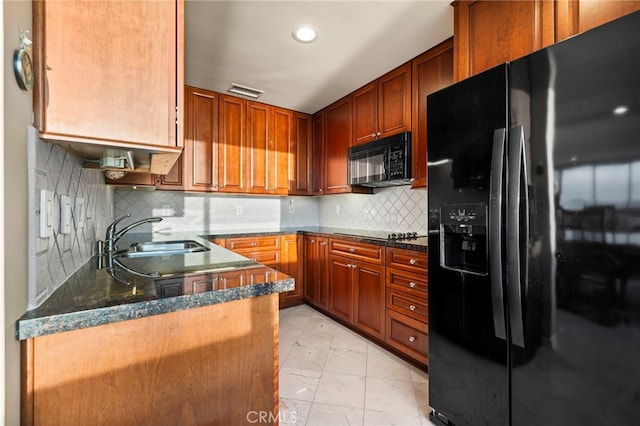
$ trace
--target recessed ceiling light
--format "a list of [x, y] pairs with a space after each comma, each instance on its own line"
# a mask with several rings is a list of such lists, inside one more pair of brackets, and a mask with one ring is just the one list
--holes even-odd
[[625, 114], [628, 110], [629, 109], [625, 106], [618, 106], [613, 111], [615, 115], [621, 115]]
[[292, 33], [293, 38], [298, 41], [304, 43], [311, 43], [317, 39], [318, 33], [316, 29], [311, 26], [307, 25], [303, 25], [296, 27]]

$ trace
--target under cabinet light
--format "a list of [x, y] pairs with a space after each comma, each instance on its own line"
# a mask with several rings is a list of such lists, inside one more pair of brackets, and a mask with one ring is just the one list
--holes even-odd
[[232, 87], [228, 89], [228, 93], [229, 92], [255, 99], [259, 98], [264, 92], [264, 91], [245, 86], [234, 83], [232, 83]]

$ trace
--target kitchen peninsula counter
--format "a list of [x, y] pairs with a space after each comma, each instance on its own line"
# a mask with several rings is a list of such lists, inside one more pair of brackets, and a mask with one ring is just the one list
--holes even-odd
[[[124, 236], [117, 244], [123, 248], [136, 241], [154, 241], [193, 240], [206, 247], [208, 251], [178, 255], [119, 259], [121, 263], [135, 272], [146, 274], [158, 273], [160, 277], [146, 277], [133, 274], [117, 267], [115, 274], [110, 274], [105, 265], [99, 265], [101, 258], [94, 256], [64, 283], [40, 306], [25, 313], [16, 323], [16, 337], [21, 340], [33, 337], [176, 311], [292, 290], [295, 284], [293, 279], [283, 274], [209, 242], [193, 233], [157, 233], [151, 234], [136, 233]], [[195, 290], [186, 288], [195, 276], [205, 283]]]

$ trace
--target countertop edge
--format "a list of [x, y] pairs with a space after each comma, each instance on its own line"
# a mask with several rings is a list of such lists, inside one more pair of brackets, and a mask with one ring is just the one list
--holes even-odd
[[200, 293], [112, 306], [35, 318], [22, 318], [16, 321], [16, 340], [22, 340], [69, 331], [124, 321], [131, 320], [184, 310], [208, 306], [289, 291], [295, 289], [295, 281], [292, 277], [283, 280], [237, 287]]

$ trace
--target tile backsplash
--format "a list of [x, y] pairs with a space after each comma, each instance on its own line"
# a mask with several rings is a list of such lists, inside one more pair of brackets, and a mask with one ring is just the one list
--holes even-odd
[[[101, 171], [82, 168], [81, 161], [72, 156], [55, 144], [47, 143], [39, 139], [35, 128], [28, 128], [29, 215], [29, 270], [28, 309], [34, 308], [47, 298], [51, 293], [91, 257], [94, 252], [96, 240], [103, 238], [103, 234], [111, 219], [111, 207], [113, 203], [113, 190], [104, 184], [104, 176]], [[60, 224], [61, 196], [70, 196], [72, 216], [77, 215], [85, 220], [83, 226], [77, 230], [72, 219], [68, 233], [62, 233]], [[45, 232], [48, 237], [40, 238], [40, 190], [49, 190], [53, 194], [49, 227]], [[81, 215], [74, 209], [76, 197], [84, 200], [84, 210]]]
[[412, 190], [407, 186], [397, 187], [376, 189], [374, 194], [353, 194], [327, 195], [320, 197], [259, 197], [253, 196], [185, 193], [165, 191], [141, 191], [118, 189], [115, 193], [115, 216], [119, 217], [132, 212], [131, 221], [153, 216], [160, 216], [164, 218], [162, 222], [140, 226], [135, 230], [140, 232], [159, 231], [194, 231], [208, 233], [231, 231], [262, 230], [301, 226], [323, 226], [358, 229], [426, 233], [427, 191]]

